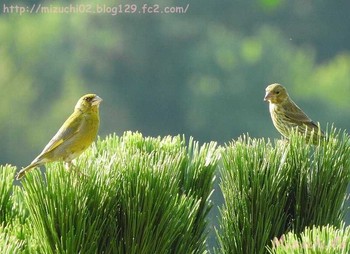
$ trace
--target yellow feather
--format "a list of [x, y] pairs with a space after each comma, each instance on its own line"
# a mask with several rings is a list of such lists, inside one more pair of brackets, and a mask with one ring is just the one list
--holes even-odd
[[87, 149], [96, 138], [99, 126], [99, 105], [103, 99], [94, 94], [87, 94], [79, 99], [71, 116], [66, 120], [62, 126], [37, 157], [33, 160], [31, 164], [24, 168], [16, 175], [16, 179], [23, 177], [25, 173], [31, 169], [49, 162], [56, 161], [62, 161], [69, 163]]

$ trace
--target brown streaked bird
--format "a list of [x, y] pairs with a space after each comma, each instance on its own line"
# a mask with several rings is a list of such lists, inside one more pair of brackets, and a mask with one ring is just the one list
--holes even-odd
[[266, 93], [263, 101], [269, 101], [269, 109], [272, 120], [275, 127], [284, 137], [289, 138], [290, 133], [293, 128], [297, 128], [299, 133], [304, 134], [307, 130], [306, 136], [307, 140], [310, 136], [312, 131], [314, 131], [313, 139], [313, 143], [317, 145], [318, 139], [318, 133], [323, 137], [323, 133], [319, 129], [318, 125], [314, 122], [293, 102], [288, 93], [286, 89], [281, 85], [276, 83], [269, 85], [266, 89]]
[[74, 111], [54, 136], [45, 147], [41, 153], [31, 162], [31, 164], [21, 170], [16, 176], [17, 180], [23, 177], [27, 171], [45, 164], [46, 163], [56, 161], [64, 161], [67, 168], [71, 163], [71, 161], [77, 157], [89, 147], [96, 138], [99, 126], [99, 104], [101, 103], [102, 99], [95, 94], [86, 94], [79, 99], [74, 109]]

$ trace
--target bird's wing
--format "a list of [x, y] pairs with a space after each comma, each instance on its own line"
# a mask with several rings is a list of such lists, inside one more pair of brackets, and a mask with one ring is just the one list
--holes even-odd
[[290, 120], [304, 124], [305, 124], [310, 127], [313, 127], [317, 128], [318, 126], [301, 110], [295, 103], [291, 101], [291, 103], [290, 103], [284, 107], [284, 111], [285, 117], [289, 118]]
[[68, 118], [55, 135], [45, 147], [41, 153], [42, 154], [47, 153], [53, 150], [59, 146], [64, 142], [65, 142], [73, 137], [81, 128], [85, 120], [81, 118], [81, 113], [79, 112], [73, 112], [73, 114]]

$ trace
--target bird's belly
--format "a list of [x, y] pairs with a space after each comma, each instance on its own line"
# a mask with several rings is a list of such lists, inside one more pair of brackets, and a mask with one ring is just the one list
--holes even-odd
[[74, 151], [68, 154], [67, 155], [64, 159], [63, 157], [63, 161], [67, 161], [67, 162], [71, 161], [80, 155], [84, 150], [76, 150], [78, 151]]
[[95, 137], [94, 135], [88, 135], [80, 133], [76, 133], [78, 134], [71, 140], [67, 141], [55, 150], [55, 155], [56, 153], [58, 158], [59, 156], [61, 160], [66, 161], [70, 161], [74, 159], [84, 152], [92, 143], [94, 141]]

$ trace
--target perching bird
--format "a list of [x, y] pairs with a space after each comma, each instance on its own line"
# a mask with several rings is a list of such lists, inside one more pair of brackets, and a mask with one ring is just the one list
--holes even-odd
[[286, 89], [281, 85], [276, 83], [269, 85], [266, 89], [266, 94], [264, 100], [269, 102], [269, 109], [272, 120], [275, 127], [284, 137], [288, 138], [292, 129], [296, 127], [299, 133], [304, 134], [307, 130], [306, 136], [307, 140], [310, 136], [312, 131], [314, 131], [313, 139], [313, 143], [317, 145], [318, 135], [319, 134], [323, 135], [322, 131], [319, 131], [318, 125], [309, 118], [290, 98]]
[[27, 171], [31, 169], [42, 165], [48, 162], [59, 161], [64, 161], [67, 166], [70, 166], [72, 160], [77, 157], [85, 150], [89, 147], [96, 138], [99, 126], [99, 104], [101, 103], [102, 99], [95, 94], [86, 94], [79, 99], [74, 109], [74, 111], [61, 127], [39, 155], [31, 162], [31, 164], [21, 170], [16, 176], [17, 180], [24, 176]]

